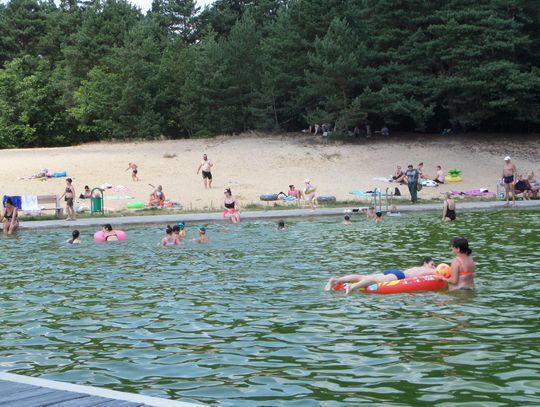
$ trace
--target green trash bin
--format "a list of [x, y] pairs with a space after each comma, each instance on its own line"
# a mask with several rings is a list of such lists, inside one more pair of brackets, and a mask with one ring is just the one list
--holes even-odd
[[102, 210], [102, 197], [100, 196], [98, 197], [92, 197], [92, 212], [101, 212]]
[[103, 195], [104, 190], [100, 188], [94, 188], [91, 192], [91, 209], [91, 214], [96, 213], [100, 213], [104, 216]]

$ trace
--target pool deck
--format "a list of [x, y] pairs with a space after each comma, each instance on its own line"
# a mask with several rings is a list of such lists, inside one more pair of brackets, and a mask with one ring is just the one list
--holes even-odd
[[[79, 219], [74, 221], [58, 220], [32, 221], [21, 222], [21, 229], [85, 228], [83, 227], [99, 227], [106, 223], [110, 223], [115, 228], [128, 225], [162, 225], [171, 224], [181, 221], [199, 224], [211, 222], [223, 222], [222, 213], [217, 211], [210, 213], [182, 213], [170, 214], [162, 213], [154, 215], [137, 216], [97, 217]], [[337, 208], [319, 208], [314, 211], [307, 209], [274, 209], [263, 211], [242, 211], [242, 219], [283, 219], [297, 217], [342, 216], [351, 208], [366, 207], [363, 203], [359, 201], [359, 206], [353, 206]], [[531, 200], [529, 201], [518, 201], [514, 207], [504, 208], [503, 201], [458, 202], [458, 212], [474, 210], [508, 210], [540, 207], [540, 200]], [[442, 203], [408, 205], [398, 206], [398, 210], [402, 213], [414, 213], [438, 211], [442, 211]]]
[[41, 407], [45, 406], [52, 407], [88, 407], [92, 406], [109, 407], [141, 407], [145, 406], [160, 407], [201, 407], [202, 405], [121, 392], [93, 387], [66, 383], [7, 373], [0, 373], [0, 406]]

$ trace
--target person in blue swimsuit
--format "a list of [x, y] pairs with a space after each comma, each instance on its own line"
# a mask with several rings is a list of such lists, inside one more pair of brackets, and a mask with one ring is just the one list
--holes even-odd
[[363, 288], [375, 283], [397, 280], [414, 277], [418, 277], [428, 275], [435, 275], [435, 263], [432, 257], [424, 257], [420, 267], [413, 267], [405, 270], [389, 269], [381, 273], [366, 275], [349, 275], [336, 279], [331, 277], [324, 289], [326, 291], [330, 291], [339, 283], [346, 283], [346, 292], [348, 293], [352, 290]]

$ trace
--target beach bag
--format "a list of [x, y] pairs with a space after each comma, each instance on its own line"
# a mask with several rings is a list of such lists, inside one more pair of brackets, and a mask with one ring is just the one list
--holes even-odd
[[401, 193], [398, 187], [395, 187], [394, 196], [401, 196]]
[[423, 187], [421, 183], [419, 182], [417, 182], [417, 191], [421, 191]]

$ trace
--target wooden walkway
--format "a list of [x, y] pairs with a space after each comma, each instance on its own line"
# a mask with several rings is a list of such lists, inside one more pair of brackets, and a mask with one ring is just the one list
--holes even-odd
[[72, 384], [6, 373], [0, 373], [0, 406], [15, 407], [120, 407], [201, 407], [201, 405], [120, 392], [92, 387]]

